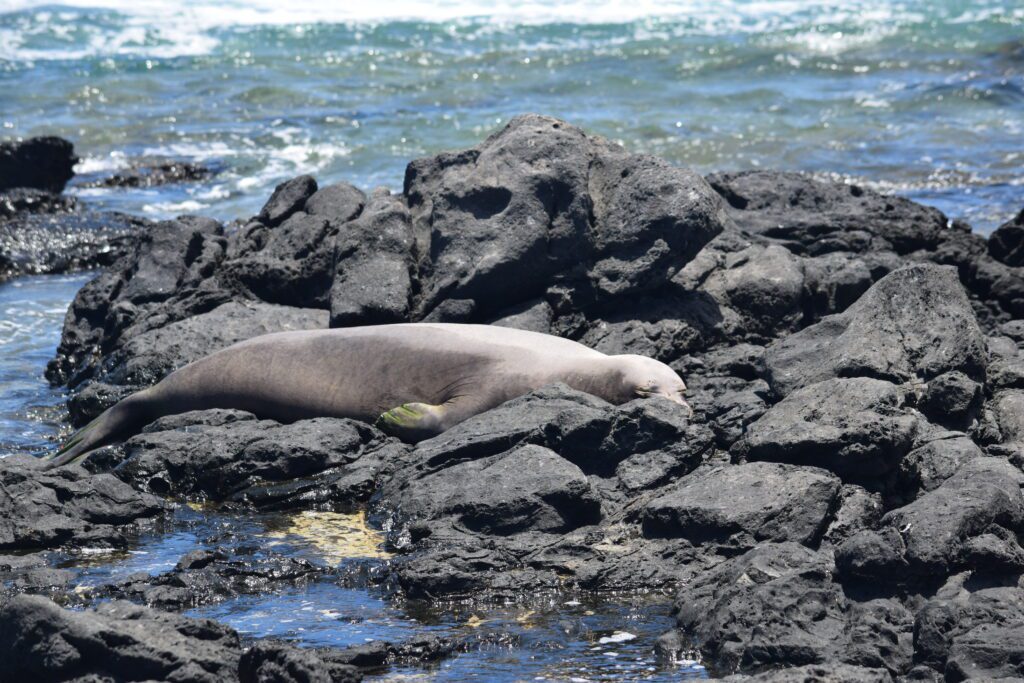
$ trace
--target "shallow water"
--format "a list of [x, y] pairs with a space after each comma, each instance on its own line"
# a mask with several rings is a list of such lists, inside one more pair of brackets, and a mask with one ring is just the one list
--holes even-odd
[[104, 205], [161, 217], [194, 211], [226, 219], [254, 213], [275, 183], [301, 172], [314, 173], [323, 182], [345, 179], [365, 188], [381, 184], [399, 190], [408, 159], [473, 144], [517, 113], [538, 112], [560, 116], [591, 131], [701, 171], [778, 167], [852, 178], [935, 205], [986, 233], [1024, 205], [1021, 169], [1024, 156], [1024, 4], [1018, 0], [740, 0], [483, 3], [478, 0], [414, 1], [391, 3], [309, 3], [294, 9], [269, 0], [175, 2], [171, 0], [73, 0], [41, 6], [30, 0], [0, 0], [0, 132], [11, 136], [56, 132], [76, 141], [84, 175], [114, 169], [141, 155], [210, 162], [223, 172], [199, 184], [148, 190], [79, 190]]
[[68, 305], [79, 288], [92, 277], [88, 273], [63, 276], [36, 276], [20, 278], [0, 285], [0, 453], [19, 452], [38, 452], [49, 448], [61, 430], [66, 413], [64, 406], [66, 395], [63, 390], [51, 388], [43, 376], [46, 364], [52, 358], [60, 337], [61, 327]]

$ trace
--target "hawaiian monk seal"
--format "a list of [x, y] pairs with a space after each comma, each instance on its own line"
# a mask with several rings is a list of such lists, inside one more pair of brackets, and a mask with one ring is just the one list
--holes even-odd
[[52, 460], [53, 467], [74, 461], [96, 448], [137, 433], [145, 425], [162, 416], [213, 408], [239, 409], [284, 423], [311, 417], [347, 417], [373, 423], [401, 439], [414, 442], [438, 434], [468, 418], [548, 384], [560, 382], [618, 405], [640, 396], [663, 396], [690, 410], [683, 397], [686, 386], [676, 372], [660, 361], [637, 355], [607, 355], [570, 340], [545, 334], [489, 325], [414, 323], [330, 329], [280, 332], [245, 340], [184, 366], [150, 388], [138, 392], [117, 403], [72, 437]]

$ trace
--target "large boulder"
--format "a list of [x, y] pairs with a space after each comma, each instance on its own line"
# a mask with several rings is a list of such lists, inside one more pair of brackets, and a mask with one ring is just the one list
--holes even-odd
[[162, 418], [123, 444], [124, 458], [113, 471], [116, 476], [140, 489], [166, 495], [211, 499], [242, 505], [279, 509], [327, 506], [350, 510], [366, 502], [375, 487], [375, 479], [383, 466], [395, 460], [408, 448], [365, 424], [349, 419], [319, 418], [282, 425], [269, 420], [257, 420], [250, 414], [239, 411], [208, 410]]
[[840, 586], [832, 582], [833, 565], [829, 555], [794, 543], [767, 543], [712, 568], [689, 580], [676, 596], [676, 615], [683, 642], [691, 643], [710, 664], [721, 670], [752, 672], [772, 668], [841, 663], [900, 672], [909, 667], [912, 651], [912, 615], [893, 600], [873, 600], [850, 605]]
[[389, 495], [390, 503], [401, 517], [412, 520], [424, 518], [435, 519], [450, 517], [465, 528], [487, 534], [505, 535], [530, 530], [549, 532], [565, 531], [600, 521], [600, 504], [583, 472], [579, 468], [552, 451], [541, 446], [524, 445], [501, 454], [452, 466], [426, 476], [410, 480], [398, 491]]
[[65, 545], [88, 546], [123, 546], [126, 540], [123, 527], [139, 520], [155, 517], [163, 511], [164, 505], [159, 499], [136, 490], [109, 474], [93, 475], [80, 467], [75, 466], [49, 471], [43, 471], [43, 463], [33, 456], [12, 455], [0, 459], [0, 550], [17, 550], [49, 548]]
[[711, 186], [727, 200], [730, 214], [741, 229], [778, 239], [794, 252], [814, 255], [837, 251], [858, 252], [892, 250], [902, 254], [935, 247], [943, 236], [947, 222], [941, 212], [903, 198], [882, 195], [855, 184], [835, 183], [816, 180], [803, 173], [758, 170], [715, 174], [708, 177]]
[[853, 580], [883, 581], [899, 584], [941, 584], [946, 577], [963, 570], [973, 570], [980, 575], [1019, 574], [1024, 568], [1024, 552], [1018, 540], [1024, 529], [1024, 496], [1021, 491], [1024, 473], [1003, 459], [991, 457], [980, 457], [969, 460], [953, 475], [936, 488], [907, 505], [888, 512], [875, 530], [865, 530], [849, 538], [837, 549], [836, 560], [843, 577]]
[[77, 162], [72, 143], [59, 137], [35, 137], [22, 141], [0, 142], [0, 191], [16, 188], [32, 188], [60, 194], [66, 184], [74, 175], [73, 168]]
[[925, 264], [918, 264], [903, 268], [884, 277], [843, 313], [827, 317], [820, 322], [775, 343], [768, 348], [765, 359], [769, 384], [782, 397], [802, 387], [834, 377], [873, 377], [901, 384], [912, 380], [926, 382], [946, 372], [957, 371], [978, 382], [984, 382], [988, 356], [986, 342], [954, 269]]
[[651, 157], [630, 154], [602, 139], [589, 136], [578, 128], [549, 117], [528, 115], [515, 118], [476, 148], [411, 162], [406, 172], [405, 187], [419, 254], [420, 294], [415, 308], [420, 316], [428, 314], [446, 299], [472, 301], [473, 315], [486, 315], [536, 297], [555, 285], [579, 291], [583, 302], [651, 290], [663, 285], [727, 224], [720, 200], [700, 176]]
[[[335, 239], [335, 271], [330, 293], [330, 323], [332, 327], [402, 322], [409, 319], [413, 287], [413, 239], [410, 214], [402, 198], [381, 189], [371, 195], [359, 217], [343, 225]], [[316, 194], [310, 201], [317, 200]]]
[[844, 479], [877, 488], [879, 476], [895, 469], [914, 443], [920, 420], [904, 408], [906, 397], [901, 389], [887, 381], [862, 377], [846, 379], [831, 379], [806, 386], [791, 393], [748, 427], [745, 437], [733, 447], [736, 453], [751, 460], [767, 460], [820, 467], [833, 471]]
[[831, 512], [838, 502], [840, 483], [835, 476], [816, 468], [791, 466], [772, 463], [751, 463], [742, 465], [702, 468], [681, 479], [662, 495], [646, 504], [641, 516], [645, 535], [653, 537], [683, 537], [694, 543], [723, 543], [735, 548], [751, 548], [763, 541], [794, 541], [810, 545], [816, 544], [824, 533]]

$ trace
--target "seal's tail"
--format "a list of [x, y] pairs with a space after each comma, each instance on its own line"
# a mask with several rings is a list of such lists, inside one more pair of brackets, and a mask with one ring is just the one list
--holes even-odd
[[47, 470], [71, 463], [79, 462], [94, 450], [136, 433], [140, 428], [150, 421], [148, 411], [144, 409], [147, 402], [140, 393], [129, 397], [110, 408], [77, 432], [55, 453], [45, 457], [48, 461]]

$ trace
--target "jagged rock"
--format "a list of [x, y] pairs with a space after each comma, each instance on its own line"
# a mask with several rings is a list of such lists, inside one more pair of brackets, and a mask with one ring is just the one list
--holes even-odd
[[59, 194], [66, 184], [74, 175], [73, 168], [77, 162], [72, 143], [59, 137], [35, 137], [25, 140], [0, 142], [0, 191], [16, 188], [33, 188]]
[[77, 187], [130, 188], [149, 188], [185, 182], [192, 182], [207, 179], [215, 173], [214, 169], [198, 163], [179, 161], [152, 161], [143, 160], [134, 163], [131, 167], [108, 176], [84, 183], [76, 183]]
[[839, 680], [845, 683], [891, 683], [892, 677], [886, 669], [874, 669], [843, 664], [813, 664], [809, 665], [768, 671], [753, 675], [737, 674], [725, 677], [722, 681], [737, 683], [743, 682], [756, 683], [832, 683]]
[[163, 504], [152, 496], [138, 492], [109, 474], [92, 475], [80, 467], [74, 466], [44, 472], [42, 462], [33, 456], [11, 455], [0, 460], [0, 550], [46, 548], [68, 545], [122, 546], [126, 541], [120, 527], [141, 519], [154, 517], [163, 511]]
[[578, 289], [583, 300], [608, 298], [653, 289], [663, 284], [726, 225], [720, 200], [699, 176], [650, 157], [628, 154], [618, 147], [556, 119], [528, 114], [512, 119], [507, 126], [475, 148], [411, 162], [406, 173], [405, 188], [420, 254], [418, 318], [426, 315], [445, 299], [473, 299], [477, 315], [485, 316], [534, 298], [556, 284]]
[[293, 214], [303, 208], [305, 202], [317, 192], [318, 187], [315, 179], [308, 175], [302, 175], [279, 184], [261, 210], [259, 216], [260, 221], [270, 227], [275, 227], [283, 222]]
[[173, 496], [199, 496], [262, 508], [283, 509], [328, 505], [351, 509], [366, 501], [374, 489], [374, 480], [384, 465], [397, 459], [408, 448], [368, 425], [348, 419], [318, 418], [284, 425], [268, 420], [256, 420], [252, 415], [238, 411], [209, 410], [162, 418], [123, 445], [125, 457], [113, 473], [140, 489]]
[[939, 211], [902, 198], [882, 195], [854, 184], [832, 183], [815, 180], [804, 174], [766, 170], [709, 175], [708, 181], [728, 202], [730, 214], [741, 229], [777, 238], [797, 253], [820, 254], [837, 251], [859, 252], [891, 249], [901, 254], [934, 247], [939, 242], [946, 227], [946, 219]]
[[840, 490], [839, 501], [828, 527], [822, 540], [836, 547], [848, 538], [862, 530], [875, 527], [884, 511], [883, 503], [880, 496], [856, 485], [844, 485]]
[[988, 624], [982, 624], [955, 639], [951, 648], [945, 671], [947, 681], [955, 683], [966, 680], [1011, 680], [1024, 678], [1024, 649], [1020, 646], [1024, 639], [1024, 623], [1018, 623], [1011, 626], [999, 626]]
[[343, 226], [336, 239], [335, 250], [336, 269], [330, 292], [330, 327], [402, 322], [409, 319], [413, 284], [411, 276], [413, 238], [409, 212], [402, 200], [383, 190], [371, 195], [360, 215]]
[[313, 652], [280, 643], [256, 646], [256, 651], [244, 654], [238, 634], [232, 629], [208, 619], [192, 619], [146, 608], [122, 601], [102, 603], [93, 610], [73, 611], [62, 609], [46, 598], [35, 596], [17, 596], [0, 606], [0, 659], [5, 662], [3, 680], [32, 680], [41, 682], [76, 680], [156, 680], [178, 682], [204, 682], [280, 680], [287, 681], [330, 681], [335, 674], [342, 680], [357, 681], [360, 677], [352, 667], [324, 662]]
[[905, 398], [901, 390], [889, 382], [864, 377], [847, 379], [831, 379], [798, 389], [770, 409], [758, 420], [749, 426], [745, 438], [734, 447], [736, 453], [751, 460], [766, 460], [821, 467], [839, 474], [844, 480], [877, 488], [878, 476], [895, 469], [911, 447], [918, 428], [919, 419], [903, 409]]
[[239, 666], [239, 679], [241, 683], [357, 683], [363, 679], [356, 667], [332, 661], [330, 657], [321, 657], [317, 651], [277, 642], [258, 642], [241, 655]]
[[914, 492], [927, 492], [935, 489], [957, 472], [965, 462], [984, 455], [980, 448], [967, 436], [956, 432], [947, 432], [909, 452], [900, 463], [900, 477], [904, 488]]
[[284, 556], [262, 547], [246, 546], [229, 553], [219, 549], [194, 551], [183, 556], [172, 570], [156, 575], [146, 572], [137, 572], [102, 583], [89, 586], [83, 593], [91, 600], [112, 598], [125, 599], [159, 609], [181, 611], [199, 606], [237, 598], [244, 595], [261, 595], [286, 587], [302, 587], [332, 574], [330, 569], [303, 559]]
[[256, 302], [246, 303], [228, 302], [211, 311], [144, 332], [133, 337], [108, 358], [117, 370], [105, 375], [105, 379], [121, 384], [147, 386], [155, 383], [178, 368], [230, 345], [260, 335], [291, 330], [320, 329], [327, 327], [328, 315], [324, 310], [296, 308]]
[[964, 569], [973, 569], [981, 573], [1020, 572], [1024, 567], [1024, 551], [1014, 536], [1024, 530], [1024, 497], [1021, 492], [1024, 474], [1004, 460], [990, 456], [968, 460], [958, 471], [939, 486], [908, 505], [888, 512], [882, 519], [878, 530], [861, 531], [838, 548], [835, 560], [844, 577], [886, 581], [895, 583], [934, 582]]
[[972, 417], [976, 415], [982, 404], [982, 385], [958, 371], [951, 371], [940, 375], [928, 383], [919, 402], [920, 410], [934, 422], [950, 427], [965, 426], [969, 424]]
[[1024, 624], [1024, 590], [1016, 586], [1004, 586], [983, 588], [971, 590], [967, 587], [969, 574], [965, 573], [954, 577], [936, 595], [920, 608], [915, 618], [914, 637], [915, 659], [941, 671], [945, 669], [951, 646], [960, 637], [981, 625], [993, 625], [1007, 627]]
[[1016, 217], [1000, 226], [988, 237], [988, 253], [994, 258], [1008, 266], [1015, 267], [1024, 266], [1024, 209]]
[[104, 355], [127, 341], [133, 334], [210, 310], [230, 299], [230, 295], [215, 288], [202, 289], [199, 285], [208, 276], [223, 255], [225, 243], [222, 227], [213, 221], [189, 218], [159, 223], [141, 235], [132, 251], [113, 268], [103, 273], [80, 290], [69, 308], [56, 357], [47, 367], [47, 377], [53, 382], [77, 384], [95, 373]]
[[900, 383], [912, 380], [928, 381], [946, 372], [957, 371], [978, 382], [984, 382], [987, 360], [987, 346], [970, 305], [953, 269], [921, 264], [903, 268], [884, 277], [846, 311], [829, 317], [768, 347], [765, 358], [769, 383], [779, 395], [784, 396], [799, 388], [834, 377], [872, 377]]
[[400, 516], [411, 519], [454, 517], [461, 526], [488, 535], [505, 535], [526, 530], [558, 532], [597, 522], [600, 518], [600, 504], [584, 474], [579, 468], [548, 449], [533, 445], [525, 445], [501, 454], [452, 466], [421, 478], [411, 480], [389, 498]]
[[734, 466], [702, 468], [683, 478], [666, 493], [648, 503], [642, 513], [643, 532], [650, 537], [683, 537], [694, 543], [720, 543], [735, 548], [747, 549], [765, 541], [794, 541], [813, 546], [819, 541], [828, 523], [829, 514], [836, 504], [840, 488], [840, 480], [823, 470], [770, 463], [751, 463]]
[[138, 233], [152, 225], [147, 220], [115, 212], [95, 211], [73, 198], [38, 189], [19, 187], [0, 191], [0, 282], [15, 275], [58, 273], [110, 265], [130, 250]]
[[877, 600], [858, 604], [851, 609], [841, 588], [830, 579], [834, 568], [829, 556], [794, 543], [765, 544], [694, 577], [681, 589], [675, 601], [680, 634], [697, 648], [713, 666], [726, 671], [753, 671], [833, 662], [898, 671], [908, 668], [911, 657], [912, 615], [892, 600]]

